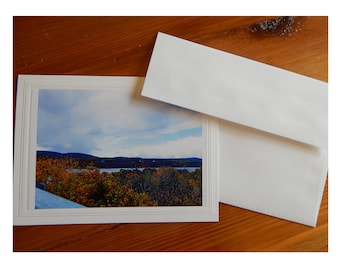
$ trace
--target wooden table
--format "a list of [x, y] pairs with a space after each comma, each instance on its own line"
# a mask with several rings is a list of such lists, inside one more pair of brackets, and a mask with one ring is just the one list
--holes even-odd
[[[157, 32], [161, 31], [218, 49], [236, 54], [325, 81], [328, 81], [328, 17], [290, 17], [277, 19], [266, 17], [14, 17], [14, 97], [15, 97], [17, 74], [64, 74], [87, 75], [120, 75], [145, 76]], [[21, 251], [328, 251], [328, 186], [326, 182], [317, 226], [313, 228], [220, 203], [220, 223], [183, 223], [137, 224], [72, 225], [44, 226], [14, 226], [14, 251]]]

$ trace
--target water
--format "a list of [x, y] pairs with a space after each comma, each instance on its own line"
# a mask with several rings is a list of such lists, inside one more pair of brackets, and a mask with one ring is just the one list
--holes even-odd
[[[105, 172], [110, 173], [115, 172], [119, 172], [121, 170], [133, 170], [138, 169], [136, 170], [142, 171], [147, 168], [100, 168], [100, 173]], [[174, 167], [175, 169], [180, 170], [187, 170], [189, 172], [193, 172], [197, 169], [199, 169], [196, 167]], [[152, 168], [152, 167], [149, 169], [159, 169], [157, 168]]]

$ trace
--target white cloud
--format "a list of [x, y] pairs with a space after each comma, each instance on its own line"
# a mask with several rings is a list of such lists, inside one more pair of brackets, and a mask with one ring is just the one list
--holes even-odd
[[[39, 123], [40, 136], [38, 142], [45, 149], [64, 152], [82, 152], [102, 157], [125, 156], [161, 156], [165, 157], [180, 156], [186, 157], [200, 155], [201, 146], [194, 142], [200, 138], [194, 138], [168, 142], [161, 145], [149, 145], [158, 143], [156, 137], [163, 135], [163, 141], [167, 141], [166, 134], [174, 134], [180, 131], [193, 129], [201, 125], [199, 114], [157, 101], [138, 96], [131, 99], [133, 95], [132, 91], [128, 89], [115, 89], [113, 90], [100, 90], [78, 91], [79, 93], [53, 92], [53, 102], [47, 96], [45, 100], [51, 101], [41, 107]], [[147, 141], [144, 145], [134, 146], [140, 142], [144, 144], [143, 140]]]
[[96, 147], [96, 149], [95, 149], [88, 154], [94, 155], [100, 157], [116, 157], [118, 152], [117, 151], [117, 145], [122, 141], [126, 140], [128, 138], [124, 137], [119, 137], [105, 136], [107, 137], [99, 138], [95, 138], [94, 140]]
[[138, 157], [136, 156], [147, 158], [177, 158], [198, 157], [202, 157], [202, 152], [203, 142], [202, 137], [188, 137], [174, 141], [170, 141], [156, 145], [142, 145], [129, 149], [123, 149], [117, 152], [116, 156]]
[[176, 132], [181, 129], [190, 129], [199, 126], [198, 114], [186, 110], [180, 109], [170, 105], [147, 99], [141, 97], [131, 100], [131, 91], [124, 89], [117, 89], [113, 91], [98, 91], [89, 99], [75, 107], [72, 112], [79, 129], [85, 129], [89, 127], [98, 127], [105, 135], [120, 136], [124, 133], [139, 133], [139, 137], [171, 133]]
[[43, 147], [39, 145], [37, 145], [37, 149], [35, 150], [40, 151], [49, 151], [52, 149], [49, 147]]

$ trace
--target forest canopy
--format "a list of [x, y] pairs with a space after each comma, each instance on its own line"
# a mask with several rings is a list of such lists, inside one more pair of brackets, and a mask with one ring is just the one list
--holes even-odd
[[168, 167], [136, 169], [122, 169], [116, 173], [100, 172], [99, 168], [91, 164], [85, 167], [80, 165], [78, 161], [72, 158], [38, 158], [36, 166], [36, 186], [49, 192], [88, 207], [118, 207], [141, 206], [197, 206], [202, 205], [202, 168], [198, 167], [195, 171], [189, 171], [185, 169], [177, 169], [173, 167]]

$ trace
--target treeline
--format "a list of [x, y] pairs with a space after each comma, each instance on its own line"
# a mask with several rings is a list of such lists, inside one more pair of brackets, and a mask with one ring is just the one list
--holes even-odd
[[122, 170], [114, 173], [100, 172], [99, 168], [90, 165], [85, 168], [79, 166], [79, 162], [71, 158], [60, 159], [58, 158], [38, 158], [36, 168], [36, 182], [38, 187], [43, 188], [47, 191], [67, 199], [89, 207], [115, 207], [138, 206], [191, 206], [202, 205], [202, 170], [200, 168], [193, 172], [185, 170], [178, 170], [172, 167], [164, 167], [156, 169], [132, 170]]
[[200, 167], [202, 164], [202, 159], [198, 158], [152, 158], [130, 157], [121, 157], [103, 158], [81, 153], [62, 153], [47, 151], [37, 151], [37, 159], [48, 158], [53, 158], [64, 159], [71, 158], [78, 161], [80, 166], [85, 167], [91, 164], [99, 168], [146, 168], [151, 167], [156, 168], [169, 166], [170, 167]]

